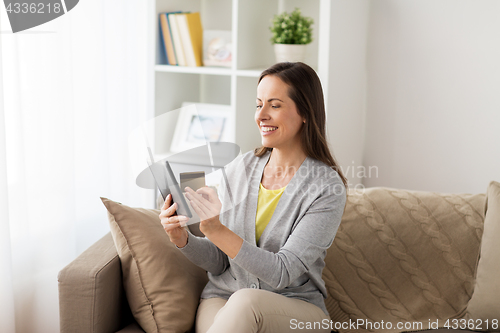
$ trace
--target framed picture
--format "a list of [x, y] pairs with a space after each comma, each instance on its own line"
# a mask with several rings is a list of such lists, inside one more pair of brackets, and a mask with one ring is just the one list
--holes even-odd
[[230, 129], [231, 106], [225, 105], [185, 102], [182, 105], [173, 136], [170, 151], [173, 152], [178, 152], [187, 150], [196, 147], [204, 145], [208, 142], [212, 142], [229, 141]]
[[203, 54], [204, 58], [203, 60], [204, 66], [214, 66], [231, 67], [232, 63], [232, 45], [231, 41], [232, 37], [232, 32], [224, 30], [205, 30], [203, 37]]

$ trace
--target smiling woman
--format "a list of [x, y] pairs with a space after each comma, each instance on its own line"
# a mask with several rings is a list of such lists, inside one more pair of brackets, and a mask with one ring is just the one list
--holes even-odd
[[288, 95], [288, 86], [275, 76], [266, 76], [261, 81], [258, 87], [257, 100], [257, 108], [255, 118], [261, 132], [263, 146], [276, 148], [290, 152], [298, 148], [302, 150], [302, 145], [300, 135], [301, 128], [305, 122], [305, 118], [300, 116], [294, 101]]
[[[326, 137], [326, 117], [323, 94], [320, 80], [315, 71], [309, 66], [301, 62], [293, 63], [286, 63], [278, 63], [264, 71], [259, 78], [256, 119], [257, 123], [261, 129], [263, 147], [255, 150], [256, 156], [261, 156], [275, 148], [274, 144], [280, 144], [281, 140], [274, 139], [278, 136], [268, 138], [263, 130], [268, 124], [275, 125], [271, 121], [283, 122], [284, 128], [282, 137], [293, 140], [288, 142], [288, 146], [295, 150], [300, 147], [306, 155], [318, 160], [336, 170], [347, 188], [347, 180], [329, 149]], [[266, 106], [275, 110], [286, 110], [281, 112], [271, 112], [263, 113], [262, 109], [264, 105], [262, 99], [259, 98], [259, 94], [269, 94]], [[294, 137], [290, 137], [285, 133], [296, 131], [298, 126], [298, 131]], [[300, 122], [302, 119], [303, 126]]]
[[[329, 151], [325, 138], [325, 112], [321, 86], [314, 70], [303, 63], [279, 63], [263, 72], [259, 80], [255, 120], [260, 130], [263, 147], [243, 155], [239, 163], [228, 166], [225, 184], [234, 193], [243, 194], [244, 205], [234, 205], [227, 195], [221, 194], [222, 201], [212, 189], [205, 187], [196, 191], [186, 188], [186, 196], [201, 220], [199, 229], [207, 238], [196, 237], [181, 227], [186, 217], [173, 215], [176, 208], [168, 198], [161, 211], [160, 219], [170, 239], [188, 259], [208, 272], [209, 280], [202, 293], [196, 321], [196, 333], [219, 333], [244, 331], [261, 332], [285, 332], [291, 330], [290, 322], [295, 319], [318, 322], [330, 319], [323, 300], [327, 295], [322, 275], [326, 251], [332, 243], [340, 223], [346, 201], [346, 180]], [[328, 328], [318, 328], [310, 332], [329, 332]]]

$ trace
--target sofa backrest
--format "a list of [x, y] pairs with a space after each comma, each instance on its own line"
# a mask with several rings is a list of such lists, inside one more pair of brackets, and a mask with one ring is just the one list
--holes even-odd
[[[342, 323], [362, 319], [374, 322], [411, 322], [420, 321], [426, 324], [439, 318], [459, 318], [463, 316], [473, 290], [484, 222], [485, 194], [449, 194], [376, 187], [358, 191], [350, 190], [341, 224], [334, 241], [325, 258], [326, 265], [323, 275], [329, 295], [325, 303], [333, 321]], [[338, 329], [342, 333], [348, 330]]]

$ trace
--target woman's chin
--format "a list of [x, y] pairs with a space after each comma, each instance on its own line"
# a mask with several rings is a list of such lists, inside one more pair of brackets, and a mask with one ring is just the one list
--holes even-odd
[[270, 148], [274, 148], [274, 146], [272, 140], [267, 140], [266, 138], [262, 138], [261, 140], [262, 146]]

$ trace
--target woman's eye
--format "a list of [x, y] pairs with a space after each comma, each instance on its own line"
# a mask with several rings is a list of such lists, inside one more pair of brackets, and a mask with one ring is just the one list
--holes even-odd
[[[275, 109], [280, 108], [280, 105], [272, 105], [271, 108]], [[261, 105], [257, 105], [256, 108], [258, 109], [264, 107]]]

